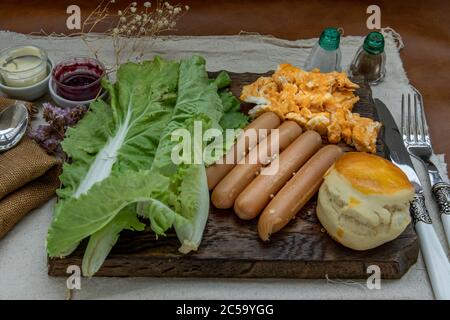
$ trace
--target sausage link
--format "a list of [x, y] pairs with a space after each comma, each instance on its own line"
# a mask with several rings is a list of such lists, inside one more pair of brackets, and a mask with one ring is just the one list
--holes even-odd
[[265, 139], [258, 144], [258, 146], [251, 150], [247, 156], [243, 159], [227, 174], [223, 180], [219, 182], [212, 193], [211, 200], [215, 207], [222, 209], [230, 208], [234, 205], [234, 201], [242, 191], [257, 175], [260, 169], [263, 165], [268, 164], [279, 151], [284, 149], [301, 134], [302, 130], [296, 122], [292, 121], [285, 121], [279, 128], [278, 134], [272, 133]]
[[271, 170], [271, 165], [261, 170], [261, 174], [256, 177], [239, 195], [235, 202], [234, 209], [235, 213], [242, 219], [249, 220], [257, 217], [274, 196], [285, 184], [300, 167], [312, 156], [317, 152], [321, 146], [322, 142], [321, 136], [315, 131], [306, 131], [288, 146], [280, 155], [277, 161], [278, 170], [273, 174], [269, 172], [265, 175], [265, 171]]
[[[264, 129], [268, 130], [276, 128], [280, 125], [280, 119], [275, 113], [271, 112], [267, 112], [262, 114], [248, 125], [244, 130], [244, 134], [242, 134], [229, 152], [224, 157], [222, 163], [217, 163], [206, 168], [207, 179], [208, 185], [209, 190], [212, 190], [233, 168], [243, 157], [243, 155], [237, 156], [237, 147], [240, 143], [244, 143], [245, 148], [245, 152], [254, 148], [257, 142], [250, 139], [246, 139], [245, 132], [251, 129], [256, 130]], [[233, 158], [234, 154], [235, 162], [233, 163], [227, 163], [226, 158]]]
[[275, 233], [287, 225], [307, 202], [318, 190], [323, 181], [323, 177], [326, 172], [332, 165], [344, 152], [339, 147], [334, 145], [327, 145], [318, 151], [286, 184], [277, 194], [267, 206], [262, 213], [258, 222], [258, 231], [260, 238], [264, 241], [268, 241], [271, 234]]

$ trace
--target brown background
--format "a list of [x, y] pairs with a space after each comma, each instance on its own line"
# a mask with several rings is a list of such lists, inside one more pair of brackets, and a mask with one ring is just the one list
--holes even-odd
[[[241, 30], [271, 35], [282, 38], [293, 39], [316, 37], [325, 26], [343, 26], [345, 34], [362, 35], [367, 34], [366, 23], [366, 7], [372, 3], [381, 6], [382, 27], [390, 26], [400, 33], [406, 46], [401, 52], [406, 70], [411, 81], [423, 94], [435, 152], [450, 154], [450, 108], [448, 104], [450, 97], [448, 86], [450, 82], [449, 58], [450, 40], [450, 0], [407, 1], [367, 1], [335, 0], [319, 1], [219, 0], [211, 1], [194, 0], [180, 2], [190, 5], [191, 9], [178, 24], [178, 30], [173, 34], [192, 35], [238, 34]], [[67, 16], [65, 12], [68, 5], [73, 4], [79, 5], [84, 13], [88, 12], [99, 2], [95, 0], [26, 0], [22, 1], [12, 0], [0, 0], [0, 29], [29, 33], [43, 29], [48, 32], [66, 32], [65, 23]], [[116, 0], [121, 4], [129, 1]]]

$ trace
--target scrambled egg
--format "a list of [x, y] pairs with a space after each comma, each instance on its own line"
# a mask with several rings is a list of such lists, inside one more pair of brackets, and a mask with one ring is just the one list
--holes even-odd
[[251, 84], [244, 86], [241, 96], [242, 101], [257, 104], [250, 112], [251, 117], [255, 117], [264, 112], [271, 111], [275, 113], [283, 120], [293, 120], [300, 124], [304, 130], [313, 130], [318, 132], [331, 143], [336, 144], [342, 141], [353, 146], [359, 151], [375, 153], [376, 149], [376, 140], [381, 124], [371, 119], [362, 117], [356, 113], [352, 113], [352, 108], [359, 99], [353, 92], [360, 87], [349, 80], [346, 74], [337, 72], [322, 73], [317, 69], [307, 72], [288, 64], [281, 64], [271, 77], [261, 77]]

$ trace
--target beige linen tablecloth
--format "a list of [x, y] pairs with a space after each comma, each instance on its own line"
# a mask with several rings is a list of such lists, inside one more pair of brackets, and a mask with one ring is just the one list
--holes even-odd
[[[287, 280], [273, 279], [245, 280], [237, 279], [183, 279], [137, 278], [104, 278], [82, 279], [81, 288], [74, 293], [74, 298], [99, 299], [273, 299], [412, 299], [422, 298], [429, 299], [433, 297], [426, 271], [421, 256], [418, 261], [401, 280], [382, 280], [380, 290], [368, 290], [364, 280], [344, 281], [337, 279], [323, 279], [313, 280], [291, 279]], [[158, 54], [171, 59], [178, 59], [198, 53], [207, 59], [207, 66], [210, 71], [223, 69], [236, 72], [266, 72], [275, 68], [279, 63], [286, 62], [301, 66], [316, 39], [289, 41], [264, 36], [243, 35], [237, 36], [179, 37], [167, 37], [156, 40], [152, 47], [151, 55]], [[26, 217], [0, 242], [0, 299], [18, 298], [33, 299], [64, 299], [67, 291], [65, 278], [54, 278], [47, 276], [45, 245], [45, 237], [48, 226], [51, 220], [54, 201], [50, 202]], [[409, 82], [402, 65], [397, 45], [390, 33], [386, 36], [387, 74], [385, 81], [373, 89], [373, 95], [383, 100], [397, 119], [399, 118], [400, 96], [402, 92], [409, 90]], [[29, 43], [38, 45], [46, 49], [51, 57], [57, 62], [68, 56], [90, 54], [78, 38], [52, 39], [37, 37], [28, 37], [14, 33], [0, 32], [0, 47]], [[346, 68], [364, 38], [348, 36], [343, 38], [341, 42], [343, 68]], [[433, 218], [440, 238], [444, 240], [436, 206], [431, 199], [428, 182], [421, 166], [415, 164], [425, 186], [428, 207]], [[102, 48], [101, 58], [108, 63], [112, 59], [111, 50], [106, 40], [98, 40], [97, 44]], [[446, 176], [446, 167], [442, 156], [435, 157], [442, 174]]]

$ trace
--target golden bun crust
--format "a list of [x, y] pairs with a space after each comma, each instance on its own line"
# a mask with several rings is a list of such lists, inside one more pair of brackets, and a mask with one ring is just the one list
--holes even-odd
[[410, 223], [409, 204], [414, 194], [413, 187], [401, 170], [388, 161], [378, 156], [361, 153], [347, 153], [341, 157], [327, 173], [324, 178], [324, 182], [319, 190], [317, 212], [318, 219], [331, 237], [345, 246], [357, 250], [366, 250], [376, 247], [394, 239], [400, 235]]
[[335, 169], [351, 183], [354, 188], [364, 194], [384, 194], [389, 195], [404, 190], [413, 190], [413, 187], [407, 177], [399, 168], [389, 161], [379, 156], [371, 154], [359, 152], [349, 152], [342, 156], [335, 164]]

